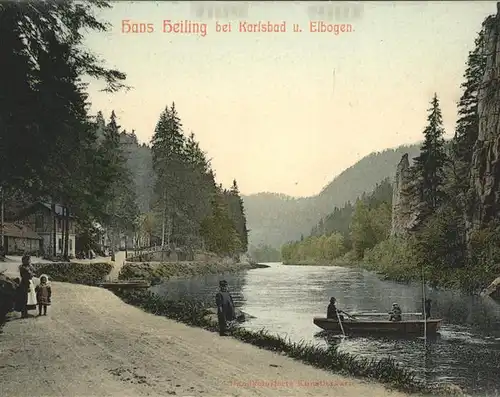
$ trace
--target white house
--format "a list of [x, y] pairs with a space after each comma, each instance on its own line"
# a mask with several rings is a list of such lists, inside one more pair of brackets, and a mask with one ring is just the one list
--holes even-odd
[[[57, 203], [55, 206], [55, 213], [53, 206], [49, 203], [37, 202], [20, 213], [17, 217], [15, 223], [27, 225], [32, 230], [42, 238], [40, 246], [42, 253], [47, 254], [53, 254], [54, 236], [55, 234], [56, 248], [56, 255], [63, 253], [64, 247], [64, 224], [63, 207]], [[76, 238], [75, 227], [75, 218], [70, 213], [69, 224], [68, 252], [69, 256], [75, 256], [75, 242]]]

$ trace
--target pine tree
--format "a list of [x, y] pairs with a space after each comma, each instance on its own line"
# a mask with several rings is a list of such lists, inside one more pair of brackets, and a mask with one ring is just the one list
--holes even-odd
[[120, 127], [118, 124], [116, 115], [113, 110], [109, 122], [104, 131], [104, 138], [101, 145], [101, 149], [107, 161], [107, 165], [113, 176], [108, 187], [109, 201], [106, 210], [107, 225], [110, 233], [111, 242], [114, 248], [116, 238], [122, 233], [128, 233], [134, 230], [139, 213], [132, 177], [126, 163], [126, 159], [123, 152], [120, 141]]
[[33, 72], [33, 65], [22, 38], [22, 30], [20, 24], [20, 4], [12, 2], [2, 4], [0, 30], [0, 53], [3, 71], [0, 75], [0, 182], [4, 188], [21, 189], [37, 195], [38, 183], [35, 187], [35, 182], [39, 179], [36, 172], [42, 167], [45, 157], [38, 142], [38, 133], [35, 121], [38, 114], [36, 96], [31, 83], [34, 79]]
[[241, 252], [241, 243], [239, 239], [232, 220], [229, 215], [229, 211], [224, 199], [223, 191], [218, 186], [216, 193], [211, 199], [212, 214], [203, 220], [200, 229], [201, 235], [204, 240], [206, 249], [221, 255], [230, 255], [236, 252]]
[[366, 250], [373, 247], [377, 241], [377, 237], [375, 231], [372, 226], [370, 212], [366, 200], [358, 199], [355, 205], [350, 226], [352, 246], [357, 259], [362, 259], [365, 251]]
[[196, 140], [194, 133], [191, 133], [186, 141], [185, 150], [186, 172], [184, 186], [185, 203], [186, 213], [190, 220], [189, 224], [191, 228], [187, 231], [190, 248], [201, 247], [201, 240], [199, 234], [200, 227], [203, 220], [211, 214], [211, 198], [215, 193], [215, 184], [209, 161]]
[[89, 149], [93, 136], [89, 131], [86, 104], [87, 95], [82, 92], [77, 70], [72, 58], [72, 49], [70, 45], [59, 41], [53, 32], [45, 32], [44, 39], [46, 46], [38, 55], [39, 70], [37, 72], [37, 93], [40, 111], [38, 121], [40, 128], [43, 132], [44, 147], [52, 147], [45, 162], [46, 169], [51, 171], [41, 175], [44, 181], [47, 196], [54, 203], [62, 204], [63, 208], [63, 256], [66, 260], [69, 255], [69, 237], [70, 205], [76, 206], [82, 193], [82, 183], [85, 179], [86, 175], [81, 172], [85, 169], [85, 150]]
[[155, 192], [156, 196], [156, 206], [162, 226], [162, 243], [166, 242], [170, 244], [170, 238], [178, 235], [175, 229], [181, 227], [180, 218], [184, 218], [185, 203], [183, 202], [181, 193], [183, 192], [182, 182], [185, 176], [186, 168], [184, 157], [185, 138], [182, 132], [182, 124], [173, 103], [170, 109], [167, 106], [160, 116], [152, 141], [153, 167], [156, 174]]
[[96, 137], [98, 142], [102, 142], [104, 139], [105, 134], [106, 124], [104, 117], [101, 111], [98, 111], [95, 121], [96, 131]]
[[479, 128], [478, 101], [478, 94], [482, 81], [486, 65], [486, 60], [484, 34], [484, 24], [483, 29], [479, 32], [475, 42], [475, 46], [473, 50], [469, 52], [464, 77], [465, 81], [461, 85], [463, 92], [458, 105], [458, 118], [456, 126], [455, 135], [452, 144], [453, 166], [452, 174], [453, 182], [453, 196], [461, 200], [461, 206], [464, 207], [464, 199], [469, 187], [470, 171], [473, 149], [478, 136]]
[[241, 243], [241, 248], [242, 252], [246, 252], [248, 248], [248, 231], [246, 227], [246, 218], [243, 201], [240, 195], [239, 189], [236, 180], [234, 180], [231, 189], [227, 193], [227, 198], [230, 217], [232, 220], [239, 239]]
[[[83, 198], [95, 201], [101, 197], [100, 190], [93, 190], [93, 185], [100, 185], [105, 173], [104, 167], [97, 171], [95, 147], [89, 149], [88, 144], [92, 138], [86, 116], [85, 102], [87, 97], [80, 76], [85, 75], [105, 80], [111, 92], [123, 87], [121, 81], [125, 79], [125, 75], [115, 70], [109, 70], [99, 64], [99, 60], [83, 46], [82, 29], [105, 31], [107, 27], [94, 17], [92, 7], [105, 8], [110, 7], [105, 1], [80, 3], [68, 2], [31, 2], [25, 3], [14, 2], [2, 4], [0, 29], [2, 38], [0, 49], [4, 71], [0, 79], [0, 180], [13, 189], [20, 189], [35, 199], [49, 199], [62, 193], [74, 200]], [[96, 211], [90, 203], [78, 201], [79, 220], [89, 210]], [[67, 172], [71, 173], [72, 186], [68, 186]], [[93, 180], [92, 186], [82, 181]]]
[[446, 194], [444, 189], [445, 179], [445, 167], [447, 163], [447, 156], [444, 138], [444, 129], [442, 123], [442, 117], [438, 99], [436, 93], [431, 102], [431, 106], [427, 120], [428, 124], [424, 131], [424, 141], [421, 147], [420, 155], [416, 157], [410, 171], [414, 181], [410, 188], [410, 191], [405, 193], [411, 195], [413, 199], [418, 201], [418, 212], [421, 221], [435, 211], [446, 200]]

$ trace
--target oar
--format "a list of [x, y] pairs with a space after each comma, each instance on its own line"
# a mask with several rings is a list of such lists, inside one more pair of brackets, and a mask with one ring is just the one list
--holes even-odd
[[338, 310], [336, 310], [337, 318], [341, 329], [343, 334], [344, 339], [346, 336], [342, 323], [342, 322], [339, 315]]

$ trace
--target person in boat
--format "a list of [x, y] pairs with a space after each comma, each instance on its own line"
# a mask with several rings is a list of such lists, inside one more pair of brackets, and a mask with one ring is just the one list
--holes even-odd
[[348, 314], [343, 311], [336, 308], [336, 298], [332, 297], [331, 296], [330, 303], [327, 309], [327, 318], [329, 319], [333, 319], [337, 320], [340, 318], [341, 321], [344, 321], [344, 317], [343, 314]]
[[425, 318], [428, 319], [431, 317], [431, 301], [430, 299], [426, 299], [425, 302]]
[[402, 319], [402, 311], [400, 307], [397, 303], [393, 303], [392, 307], [392, 311], [389, 313], [390, 315], [389, 321], [401, 321]]
[[217, 315], [218, 317], [219, 333], [221, 336], [225, 336], [227, 331], [227, 322], [235, 320], [235, 307], [233, 299], [231, 295], [228, 290], [228, 285], [227, 281], [223, 280], [219, 284], [220, 291], [216, 295]]

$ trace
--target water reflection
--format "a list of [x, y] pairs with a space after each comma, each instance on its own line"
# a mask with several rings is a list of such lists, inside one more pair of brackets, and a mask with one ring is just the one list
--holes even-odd
[[219, 287], [219, 281], [224, 280], [228, 281], [230, 291], [237, 307], [241, 307], [245, 305], [246, 300], [243, 291], [246, 281], [247, 275], [245, 271], [241, 273], [230, 273], [219, 275], [212, 275], [202, 276], [190, 279], [179, 279], [173, 280], [167, 283], [157, 285], [151, 288], [151, 291], [158, 294], [173, 300], [178, 300], [187, 297], [191, 297], [202, 300], [213, 301], [215, 306], [215, 295]]
[[412, 369], [423, 379], [430, 383], [447, 381], [460, 385], [475, 395], [495, 395], [500, 385], [500, 305], [492, 300], [466, 296], [456, 292], [427, 290], [425, 295], [433, 301], [432, 316], [443, 318], [444, 322], [440, 335], [424, 344], [423, 340], [418, 338], [408, 339], [361, 337], [343, 339], [325, 335], [312, 322], [312, 316], [325, 316], [329, 298], [334, 295], [338, 301], [338, 307], [348, 312], [361, 311], [388, 312], [393, 302], [399, 302], [404, 312], [422, 312], [422, 289], [420, 285], [408, 285], [380, 280], [376, 275], [357, 269], [330, 267], [285, 266], [273, 263], [270, 268], [253, 270], [239, 274], [213, 275], [187, 280], [172, 280], [166, 284], [155, 287], [155, 291], [174, 299], [187, 296], [212, 300], [222, 278], [227, 279], [236, 304], [244, 311], [256, 317], [246, 324], [247, 328], [256, 330], [264, 328], [297, 341], [304, 340], [325, 345], [338, 343], [340, 350], [373, 358], [390, 357]]

